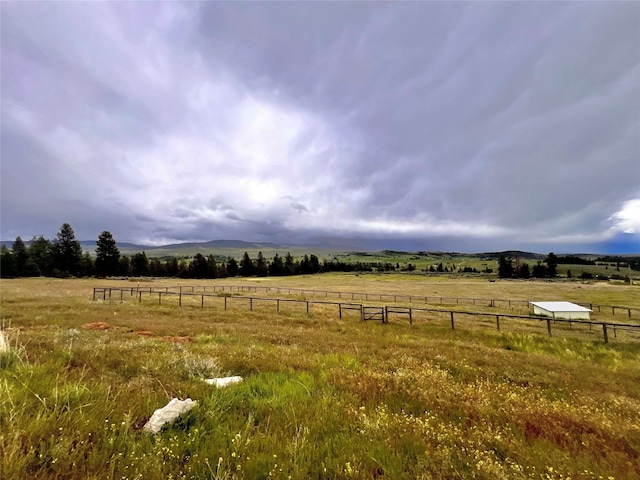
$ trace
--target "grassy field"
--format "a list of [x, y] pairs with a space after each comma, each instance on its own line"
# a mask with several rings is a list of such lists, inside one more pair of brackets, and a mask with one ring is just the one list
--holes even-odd
[[[91, 300], [94, 286], [138, 285], [138, 281], [28, 279], [0, 281], [2, 327], [12, 350], [0, 355], [0, 478], [5, 479], [42, 478], [136, 479], [329, 478], [635, 479], [640, 476], [640, 342], [588, 340], [531, 333], [527, 331], [462, 328], [452, 331], [445, 323], [396, 321], [387, 325], [361, 321], [354, 315], [339, 320], [335, 308], [314, 306], [309, 316], [302, 308], [286, 307], [277, 315], [272, 308], [198, 308], [199, 301], [179, 308], [175, 301]], [[152, 286], [245, 284], [298, 287], [338, 291], [535, 300], [565, 300], [640, 307], [640, 287], [597, 283], [496, 281], [404, 275], [317, 275], [300, 277], [203, 281], [161, 280], [139, 284]], [[153, 412], [174, 397], [195, 399], [198, 406], [153, 437], [140, 430]], [[203, 382], [203, 378], [241, 374], [246, 381], [219, 391]]]

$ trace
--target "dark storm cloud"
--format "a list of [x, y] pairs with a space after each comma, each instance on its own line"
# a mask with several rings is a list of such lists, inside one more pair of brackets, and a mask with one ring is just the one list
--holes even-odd
[[640, 5], [636, 3], [367, 3], [363, 2], [229, 3], [2, 3], [2, 237], [42, 233], [53, 235], [61, 222], [69, 221], [83, 238], [109, 228], [121, 241], [205, 240], [224, 237], [287, 242], [320, 238], [421, 245], [426, 248], [475, 250], [500, 248], [563, 249], [595, 244], [624, 232], [636, 236], [640, 231]]

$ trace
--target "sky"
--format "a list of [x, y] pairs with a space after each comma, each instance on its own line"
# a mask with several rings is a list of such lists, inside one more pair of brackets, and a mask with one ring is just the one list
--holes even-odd
[[517, 249], [538, 252], [640, 253], [640, 2], [20, 2], [4, 1], [0, 2], [1, 158], [0, 236], [4, 241], [41, 235], [53, 239], [63, 223], [70, 223], [78, 239], [91, 240], [107, 229], [118, 241], [151, 245], [220, 239], [278, 243], [471, 252]]

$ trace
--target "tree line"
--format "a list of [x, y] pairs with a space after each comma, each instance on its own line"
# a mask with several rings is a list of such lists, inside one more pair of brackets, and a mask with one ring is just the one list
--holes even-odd
[[559, 263], [558, 257], [551, 251], [544, 261], [539, 261], [531, 268], [528, 263], [520, 263], [518, 259], [514, 259], [501, 254], [498, 261], [498, 274], [499, 278], [522, 278], [527, 279], [532, 277], [537, 278], [553, 278], [557, 276], [557, 267]]
[[260, 251], [256, 259], [252, 259], [246, 251], [239, 263], [233, 256], [218, 260], [212, 255], [205, 256], [198, 252], [190, 262], [185, 259], [172, 258], [164, 260], [155, 258], [149, 259], [144, 251], [130, 256], [121, 255], [113, 235], [108, 231], [103, 231], [96, 241], [95, 258], [88, 252], [83, 252], [82, 247], [70, 225], [66, 222], [61, 227], [55, 239], [51, 241], [43, 236], [34, 237], [29, 243], [28, 248], [20, 236], [16, 238], [10, 249], [3, 245], [0, 254], [0, 276], [4, 278], [43, 276], [62, 277], [76, 277], [141, 276], [207, 279], [243, 276], [283, 276], [338, 271], [344, 272], [359, 271], [394, 271], [396, 267], [392, 263], [374, 262], [361, 262], [347, 263], [335, 259], [322, 261], [315, 255], [306, 255], [300, 260], [293, 258], [289, 252], [283, 259], [277, 252], [270, 262]]

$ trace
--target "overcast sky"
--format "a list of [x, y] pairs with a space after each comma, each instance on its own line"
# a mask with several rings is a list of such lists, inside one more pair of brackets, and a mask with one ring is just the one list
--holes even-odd
[[358, 3], [261, 2], [0, 2], [1, 16], [1, 238], [6, 241], [41, 234], [53, 239], [63, 222], [71, 223], [78, 239], [93, 240], [104, 230], [112, 231], [117, 241], [150, 244], [228, 239], [285, 243], [364, 242], [372, 248], [473, 251], [521, 249], [543, 252], [640, 251], [640, 2], [614, 2]]

